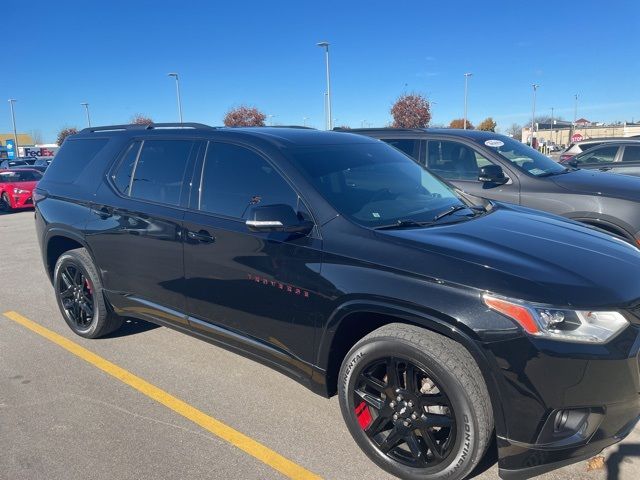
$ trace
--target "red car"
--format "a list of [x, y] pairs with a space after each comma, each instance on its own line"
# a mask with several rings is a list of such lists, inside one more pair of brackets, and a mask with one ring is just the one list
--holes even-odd
[[0, 208], [9, 211], [16, 209], [33, 208], [32, 192], [38, 181], [43, 177], [39, 171], [30, 169], [2, 169], [0, 172]]

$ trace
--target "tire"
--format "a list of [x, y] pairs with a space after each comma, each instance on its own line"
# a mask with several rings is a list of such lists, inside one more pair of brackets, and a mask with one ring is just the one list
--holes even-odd
[[3, 192], [1, 197], [0, 198], [0, 209], [6, 212], [10, 212], [13, 210], [11, 206], [10, 200], [7, 193]]
[[413, 480], [461, 480], [471, 473], [484, 455], [493, 435], [493, 416], [489, 395], [478, 365], [467, 350], [457, 342], [428, 330], [406, 324], [389, 324], [374, 331], [359, 341], [346, 356], [340, 369], [338, 390], [342, 414], [351, 434], [356, 442], [372, 461], [388, 472], [401, 478]]
[[67, 324], [77, 335], [87, 338], [98, 338], [117, 330], [122, 324], [123, 319], [112, 312], [105, 299], [100, 278], [89, 253], [83, 247], [63, 253], [57, 260], [54, 271], [54, 288], [57, 302], [61, 312]]

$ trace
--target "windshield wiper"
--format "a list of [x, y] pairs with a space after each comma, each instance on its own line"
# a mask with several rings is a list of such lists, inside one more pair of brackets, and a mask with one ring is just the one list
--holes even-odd
[[373, 227], [376, 230], [386, 230], [402, 228], [413, 228], [427, 226], [433, 222], [420, 222], [410, 219], [401, 219], [396, 222], [392, 224], [385, 225]]
[[[461, 210], [468, 209], [474, 210], [475, 209], [470, 206], [465, 205], [461, 204], [458, 204], [453, 206], [446, 210], [437, 214], [433, 219], [434, 222]], [[476, 207], [479, 209], [485, 210], [484, 207]]]

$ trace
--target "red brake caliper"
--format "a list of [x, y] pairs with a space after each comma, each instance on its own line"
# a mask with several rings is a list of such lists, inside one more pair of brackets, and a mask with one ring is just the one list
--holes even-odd
[[372, 419], [370, 411], [366, 402], [362, 401], [355, 409], [355, 411], [359, 424], [364, 431], [369, 427], [372, 422]]

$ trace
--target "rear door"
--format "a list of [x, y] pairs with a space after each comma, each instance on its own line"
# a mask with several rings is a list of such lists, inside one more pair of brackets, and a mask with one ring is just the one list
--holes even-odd
[[147, 314], [186, 324], [184, 316], [179, 313], [184, 311], [184, 294], [182, 290], [184, 279], [183, 261], [182, 224], [184, 213], [183, 205], [189, 194], [188, 184], [195, 160], [201, 142], [189, 139], [146, 139], [134, 141], [128, 145], [109, 177], [109, 181], [103, 183], [91, 208], [93, 213], [92, 218], [87, 227], [87, 239], [101, 268], [105, 288], [129, 303], [138, 313]]
[[315, 231], [309, 235], [250, 232], [245, 223], [252, 205], [288, 204], [304, 219], [312, 219], [308, 210], [296, 192], [264, 155], [246, 146], [219, 142], [209, 142], [204, 160], [195, 170], [202, 174], [184, 221], [186, 233], [184, 252], [187, 302], [186, 307], [193, 328], [211, 337], [222, 337], [225, 342], [247, 350], [255, 349], [259, 354], [300, 358], [307, 362], [312, 361], [315, 324], [318, 308], [317, 288], [321, 261], [321, 241]]
[[[520, 184], [517, 176], [498, 163], [489, 159], [486, 155], [477, 149], [465, 143], [456, 140], [431, 138], [425, 141], [424, 149], [426, 166], [429, 170], [465, 191], [473, 195], [505, 202], [518, 204], [520, 200]], [[507, 183], [502, 185], [489, 184], [478, 181], [478, 168], [492, 164], [500, 165], [509, 179]]]
[[640, 176], [640, 145], [630, 145], [628, 144], [621, 147], [621, 151], [617, 162], [613, 164], [610, 171], [617, 173], [625, 174], [629, 175]]

